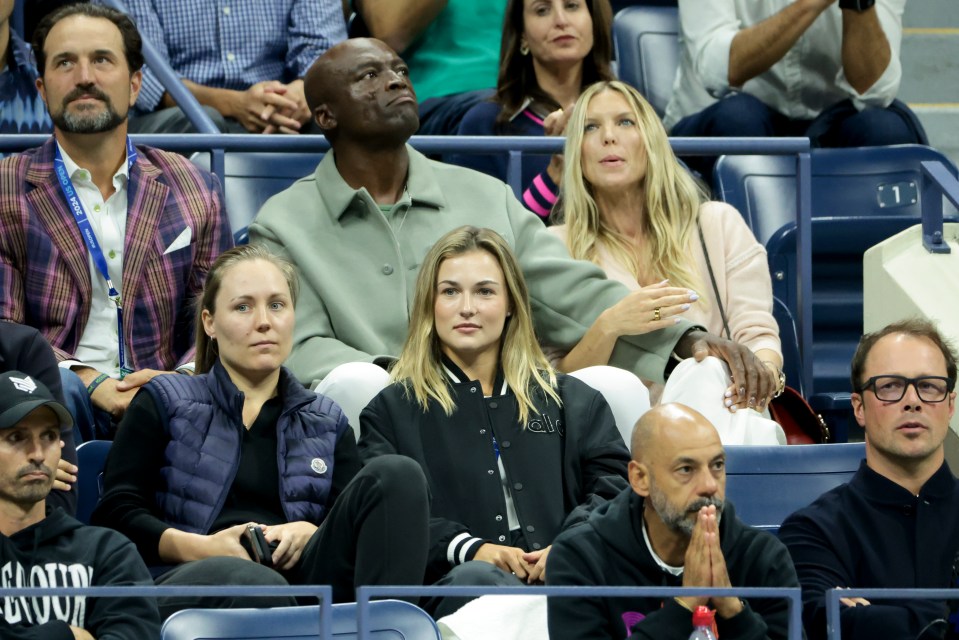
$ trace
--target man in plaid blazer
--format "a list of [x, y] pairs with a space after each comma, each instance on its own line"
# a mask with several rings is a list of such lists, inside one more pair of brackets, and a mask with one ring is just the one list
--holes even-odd
[[[121, 417], [136, 390], [156, 374], [180, 369], [192, 361], [194, 300], [216, 255], [233, 244], [217, 179], [180, 156], [155, 149], [127, 145], [127, 114], [139, 91], [143, 59], [137, 27], [126, 16], [108, 8], [84, 3], [66, 6], [44, 18], [35, 33], [34, 48], [41, 76], [37, 84], [55, 126], [54, 136], [41, 147], [0, 161], [0, 318], [38, 327], [53, 347], [60, 362], [67, 402], [81, 426], [96, 421], [100, 432]], [[107, 282], [92, 256], [101, 253], [123, 309], [122, 346], [118, 340], [117, 304], [108, 295]], [[89, 249], [81, 230], [82, 221], [73, 214], [82, 207], [101, 250]], [[62, 159], [60, 176], [55, 168]]]

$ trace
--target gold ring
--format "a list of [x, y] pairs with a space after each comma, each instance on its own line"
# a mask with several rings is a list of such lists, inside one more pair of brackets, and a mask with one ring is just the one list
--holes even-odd
[[653, 317], [654, 321], [660, 321], [661, 319], [661, 307], [657, 307], [654, 309], [654, 313]]

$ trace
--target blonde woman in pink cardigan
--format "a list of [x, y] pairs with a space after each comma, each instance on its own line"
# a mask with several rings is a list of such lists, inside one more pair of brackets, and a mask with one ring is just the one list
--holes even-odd
[[[690, 361], [679, 365], [665, 387], [648, 384], [653, 405], [661, 399], [692, 404], [715, 423], [731, 421], [725, 443], [751, 441], [743, 431], [761, 423], [778, 441], [782, 432], [765, 421], [754, 423], [780, 386], [782, 359], [778, 327], [772, 315], [772, 290], [766, 255], [736, 209], [724, 203], [710, 201], [674, 155], [661, 122], [648, 102], [632, 86], [613, 81], [597, 83], [586, 89], [577, 102], [568, 124], [562, 196], [551, 231], [564, 241], [573, 257], [594, 262], [610, 276], [631, 288], [635, 292], [600, 316], [578, 345], [568, 353], [550, 353], [559, 370], [570, 371], [606, 363], [618, 336], [652, 331], [674, 322], [679, 314], [715, 333], [746, 345], [766, 366], [768, 394], [763, 397], [744, 397], [733, 387], [723, 362], [709, 357], [705, 366]], [[730, 416], [738, 411], [744, 415], [734, 420]]]

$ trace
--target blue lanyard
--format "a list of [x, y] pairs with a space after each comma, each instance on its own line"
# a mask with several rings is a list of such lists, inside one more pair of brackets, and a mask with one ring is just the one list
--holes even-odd
[[[120, 294], [115, 287], [109, 274], [107, 263], [97, 238], [93, 230], [88, 217], [78, 196], [66, 169], [59, 146], [55, 145], [54, 169], [64, 196], [88, 248], [94, 264], [104, 279], [108, 288], [108, 297], [115, 304], [117, 313], [118, 349], [118, 357], [121, 377], [134, 371], [126, 367], [124, 340], [122, 307]], [[137, 153], [128, 136], [126, 141], [128, 172], [130, 174], [137, 159]]]

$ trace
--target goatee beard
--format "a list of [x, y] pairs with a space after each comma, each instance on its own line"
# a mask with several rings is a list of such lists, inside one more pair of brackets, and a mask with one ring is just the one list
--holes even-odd
[[108, 103], [106, 109], [94, 114], [63, 112], [52, 118], [55, 125], [61, 130], [69, 133], [86, 134], [99, 133], [114, 130], [124, 122], [126, 118], [117, 114]]
[[[126, 115], [122, 116], [116, 112], [109, 97], [94, 86], [78, 86], [63, 98], [61, 111], [57, 114], [51, 113], [51, 118], [56, 126], [62, 131], [70, 133], [88, 134], [105, 132], [115, 129], [126, 120]], [[91, 97], [103, 102], [104, 108], [92, 114], [90, 109], [82, 108], [77, 112], [72, 112], [68, 109], [70, 103], [83, 97]]]

